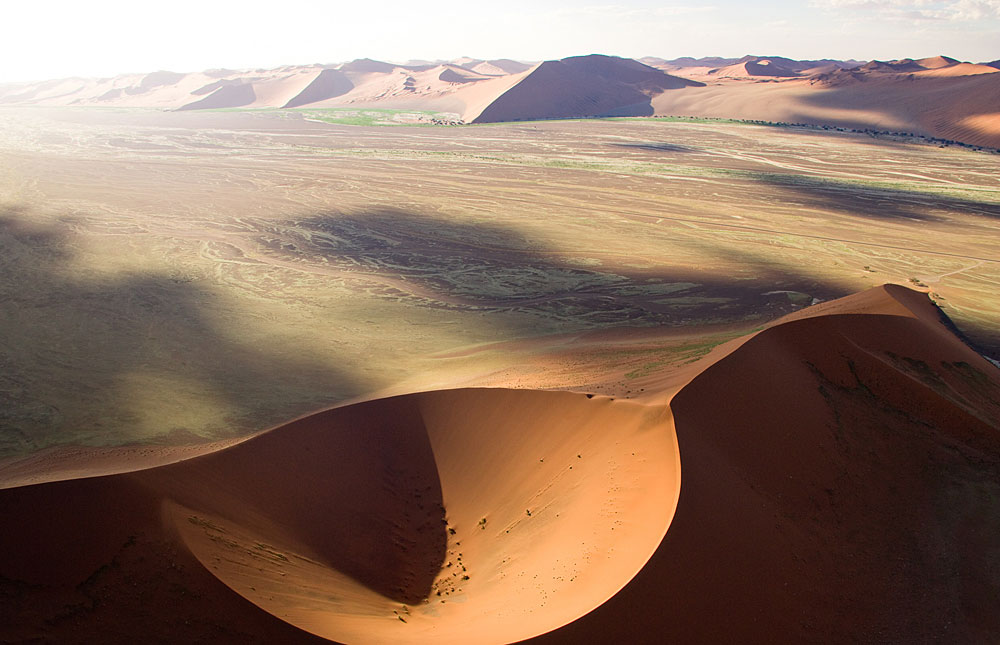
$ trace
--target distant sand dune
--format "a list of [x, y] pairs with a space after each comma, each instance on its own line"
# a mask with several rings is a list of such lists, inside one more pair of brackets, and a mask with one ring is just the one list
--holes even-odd
[[486, 60], [462, 58], [447, 62], [416, 61], [403, 65], [362, 58], [333, 67], [316, 65], [288, 66], [267, 70], [215, 70], [186, 74], [163, 71], [101, 79], [74, 78], [0, 86], [0, 105], [156, 107], [160, 109], [287, 108], [299, 107], [408, 110], [449, 113], [468, 123], [618, 116], [686, 116], [752, 120], [895, 132], [949, 140], [975, 146], [1000, 148], [1000, 137], [984, 115], [995, 114], [1000, 84], [1000, 62], [968, 63], [944, 56], [883, 61], [796, 60], [778, 56], [747, 55], [740, 58], [643, 58], [653, 66], [635, 60], [593, 54], [531, 64], [505, 59]]
[[720, 77], [742, 78], [755, 77], [795, 77], [799, 76], [798, 72], [767, 59], [763, 59], [758, 61], [754, 60], [743, 62], [713, 70], [708, 73]]
[[197, 101], [183, 105], [177, 110], [215, 109], [241, 107], [251, 104], [257, 99], [252, 84], [233, 84], [219, 87], [206, 97]]
[[210, 633], [214, 642], [309, 642], [311, 633], [343, 642], [435, 642], [500, 643], [535, 637], [540, 642], [776, 642], [877, 640], [982, 642], [1000, 633], [994, 602], [1000, 584], [988, 560], [1000, 547], [1000, 516], [992, 501], [1000, 494], [1000, 374], [950, 333], [925, 295], [890, 285], [799, 311], [755, 334], [730, 342], [686, 369], [686, 384], [669, 400], [661, 390], [631, 402], [568, 392], [494, 389], [442, 390], [372, 401], [317, 413], [216, 452], [148, 470], [0, 490], [0, 592], [18, 619], [0, 622], [0, 640], [196, 640]]
[[396, 67], [391, 64], [366, 58], [344, 63], [338, 69], [343, 72], [370, 73], [391, 73]]
[[477, 74], [461, 73], [453, 68], [448, 67], [441, 71], [437, 78], [440, 80], [449, 83], [465, 83], [479, 81], [485, 78], [481, 75]]
[[308, 86], [283, 105], [287, 108], [292, 108], [333, 98], [347, 93], [355, 87], [351, 81], [342, 71], [334, 69], [323, 69]]
[[952, 65], [933, 68], [929, 68], [925, 71], [917, 72], [921, 77], [953, 77], [996, 73], [1000, 70], [987, 65], [981, 65], [966, 63], [959, 63]]
[[543, 62], [524, 76], [520, 81], [491, 103], [475, 118], [475, 122], [485, 122], [595, 116], [640, 116], [653, 114], [651, 98], [667, 90], [700, 85], [700, 83], [676, 77], [629, 59], [593, 55]]

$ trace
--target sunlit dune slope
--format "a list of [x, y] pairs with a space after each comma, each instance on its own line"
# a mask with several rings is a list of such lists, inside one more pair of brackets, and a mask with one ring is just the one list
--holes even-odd
[[[258, 629], [263, 641], [281, 632], [270, 615], [330, 639], [348, 642], [509, 642], [545, 632], [592, 610], [628, 582], [655, 549], [667, 529], [679, 490], [679, 463], [667, 408], [570, 393], [479, 389], [432, 392], [371, 402], [316, 414], [222, 451], [169, 466], [123, 475], [0, 490], [0, 511], [14, 527], [0, 536], [0, 571], [9, 593], [38, 614], [34, 630], [17, 624], [16, 638], [55, 633], [44, 624], [63, 612], [65, 598], [88, 599], [89, 580], [154, 587], [148, 595], [166, 599], [152, 636], [171, 634], [169, 625], [206, 614], [186, 600], [194, 593], [214, 603], [216, 594], [225, 598], [219, 617], [233, 628], [223, 636], [235, 640]], [[117, 620], [118, 608], [98, 603], [82, 614], [74, 629], [93, 630]], [[126, 573], [115, 562], [171, 563], [169, 589], [149, 564]], [[237, 593], [219, 589], [215, 576]]]
[[316, 635], [342, 642], [633, 642], [988, 641], [1000, 634], [994, 603], [1000, 584], [994, 565], [1000, 545], [1000, 382], [997, 369], [949, 333], [927, 295], [890, 285], [799, 311], [749, 336], [729, 342], [684, 370], [686, 384], [676, 390], [676, 374], [662, 376], [671, 387], [633, 401], [565, 392], [498, 389], [443, 390], [388, 398], [320, 412], [214, 453], [143, 471], [0, 490], [0, 591], [5, 599], [0, 639], [198, 640], [210, 633], [212, 642], [306, 642]]
[[948, 333], [925, 295], [889, 285], [818, 307], [721, 350], [714, 363], [683, 388], [671, 402], [682, 460], [683, 484], [679, 504], [668, 534], [648, 564], [625, 589], [593, 613], [541, 639], [545, 642], [935, 642], [988, 642], [1000, 635], [1000, 620], [995, 610], [1000, 582], [994, 563], [1000, 548], [1000, 381], [995, 368]]

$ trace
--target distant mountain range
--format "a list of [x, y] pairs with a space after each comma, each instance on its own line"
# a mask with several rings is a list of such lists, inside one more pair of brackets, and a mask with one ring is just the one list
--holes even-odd
[[796, 60], [778, 56], [761, 56], [660, 59], [652, 57], [636, 60], [594, 54], [538, 63], [464, 58], [451, 61], [411, 61], [402, 65], [363, 58], [335, 65], [311, 65], [249, 70], [208, 70], [196, 73], [156, 72], [99, 79], [69, 78], [41, 82], [0, 85], [0, 106], [84, 106], [147, 107], [174, 110], [253, 108], [384, 108], [449, 113], [455, 121], [470, 123], [580, 117], [664, 115], [742, 119], [897, 132], [1000, 148], [1000, 61], [975, 64], [943, 56], [888, 61]]

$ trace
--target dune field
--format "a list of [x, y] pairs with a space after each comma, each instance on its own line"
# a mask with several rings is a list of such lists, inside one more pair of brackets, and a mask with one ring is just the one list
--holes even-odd
[[131, 108], [191, 111], [214, 110], [274, 110], [302, 112], [307, 118], [355, 125], [480, 123], [585, 117], [632, 116], [687, 116], [802, 124], [924, 138], [1000, 150], [1000, 71], [996, 63], [975, 63], [942, 56], [884, 61], [794, 60], [778, 56], [748, 55], [738, 59], [708, 58], [667, 60], [649, 57], [638, 60], [595, 54], [527, 63], [510, 60], [457, 59], [452, 61], [392, 63], [363, 58], [339, 64], [286, 66], [272, 69], [239, 70], [217, 69], [186, 73], [163, 71], [103, 78], [69, 78], [30, 83], [0, 84], [0, 106]]
[[[988, 642], [1000, 635], [994, 600], [1000, 595], [1000, 241], [1000, 156], [843, 132], [680, 117], [532, 121], [445, 127], [454, 106], [444, 92], [425, 112], [409, 105], [355, 106], [350, 114], [292, 109], [166, 110], [137, 107], [0, 107], [0, 517], [0, 642], [465, 643], [551, 642]], [[506, 83], [515, 75], [556, 74], [571, 89], [581, 70], [472, 60], [418, 71], [451, 85]], [[292, 103], [346, 89], [340, 76], [318, 69], [309, 79], [290, 72], [270, 89]], [[629, 91], [693, 92], [713, 85], [675, 69], [670, 86], [636, 66]], [[391, 72], [372, 60], [337, 69], [356, 87]], [[743, 70], [786, 64], [746, 61], [723, 66], [734, 84]], [[535, 109], [512, 94], [491, 109]], [[190, 81], [164, 77], [146, 82], [151, 91]], [[223, 82], [202, 97], [242, 85]]]

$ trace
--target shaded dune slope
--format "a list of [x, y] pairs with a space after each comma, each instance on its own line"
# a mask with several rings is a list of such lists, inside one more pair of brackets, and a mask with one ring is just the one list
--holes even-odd
[[218, 87], [204, 98], [184, 105], [176, 109], [180, 111], [202, 109], [221, 109], [241, 107], [252, 104], [256, 99], [256, 94], [252, 85], [248, 83], [226, 84]]
[[926, 295], [890, 285], [800, 311], [689, 366], [686, 384], [669, 399], [663, 390], [633, 402], [566, 392], [494, 389], [442, 390], [378, 400], [317, 413], [218, 452], [143, 471], [0, 490], [0, 594], [4, 599], [0, 640], [49, 639], [153, 640], [231, 642], [307, 642], [316, 635], [340, 642], [639, 642], [990, 641], [1000, 633], [994, 602], [1000, 591], [1000, 379], [995, 368], [949, 333]]
[[1000, 597], [1000, 507], [1000, 380], [995, 369], [945, 330], [927, 296], [892, 286], [859, 294], [771, 328], [738, 345], [681, 389], [671, 402], [682, 460], [684, 485], [668, 535], [641, 573], [620, 593], [591, 614], [540, 639], [544, 642], [885, 642], [988, 642], [1000, 634], [994, 599]]
[[340, 96], [349, 92], [354, 88], [353, 82], [342, 71], [334, 69], [323, 69], [314, 80], [299, 93], [292, 98], [282, 107], [287, 108], [292, 108]]
[[910, 125], [907, 129], [926, 135], [990, 147], [1000, 147], [1000, 111], [996, 108], [1000, 101], [1000, 75], [994, 73], [948, 77], [940, 74], [950, 68], [938, 69], [932, 76], [906, 76], [890, 75], [880, 79], [877, 75], [862, 76], [844, 85], [838, 85], [834, 80], [830, 89], [809, 95], [801, 108], [801, 116], [810, 118], [812, 110], [832, 108], [860, 111], [881, 112]]

